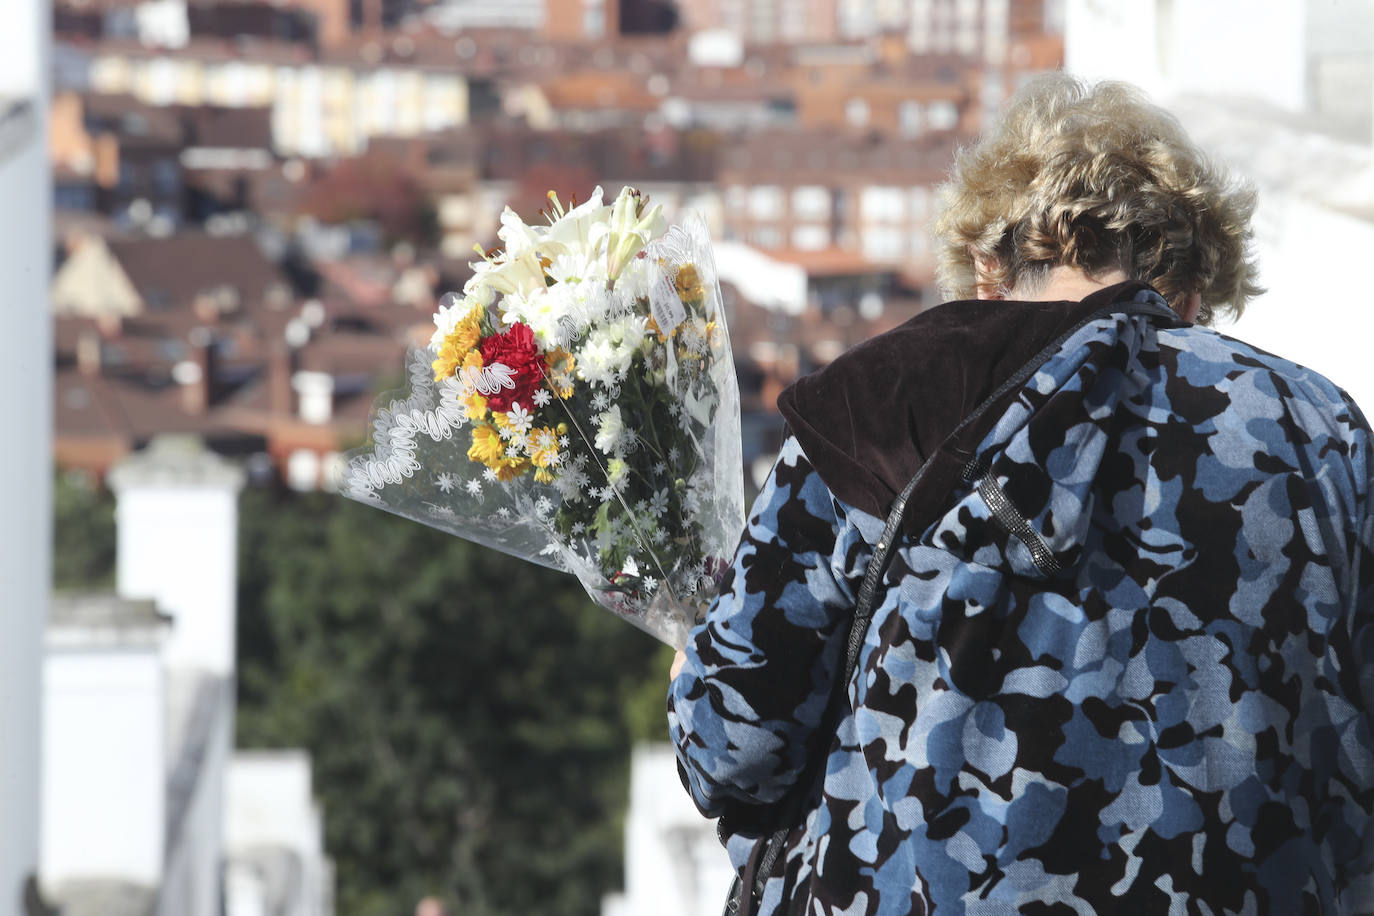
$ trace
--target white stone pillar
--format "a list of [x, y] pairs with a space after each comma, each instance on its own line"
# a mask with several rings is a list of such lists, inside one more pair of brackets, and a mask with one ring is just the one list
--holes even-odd
[[97, 594], [56, 599], [48, 629], [45, 667], [43, 883], [57, 900], [71, 883], [95, 879], [122, 882], [145, 889], [151, 899], [163, 877], [167, 783], [165, 746], [166, 688], [160, 648], [168, 628], [151, 601], [127, 601], [111, 595]]
[[117, 591], [123, 598], [150, 598], [174, 620], [165, 651], [169, 670], [194, 670], [224, 677], [232, 676], [235, 664], [237, 497], [245, 479], [242, 470], [206, 450], [196, 437], [160, 436], [141, 452], [125, 460], [109, 473], [109, 483], [117, 494]]
[[47, 296], [51, 269], [50, 206], [51, 185], [46, 155], [46, 130], [51, 12], [48, 0], [5, 0], [0, 42], [0, 200], [5, 201], [5, 217], [0, 220], [0, 272], [4, 285], [0, 306], [0, 390], [6, 393], [7, 444], [0, 450], [0, 480], [6, 485], [5, 508], [0, 514], [0, 733], [3, 749], [0, 760], [0, 916], [20, 916], [23, 879], [37, 870], [40, 838], [40, 666], [50, 578], [51, 390], [52, 351]]

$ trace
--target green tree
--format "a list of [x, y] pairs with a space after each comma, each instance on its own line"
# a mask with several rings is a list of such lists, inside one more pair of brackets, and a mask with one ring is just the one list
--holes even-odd
[[327, 847], [337, 866], [338, 909], [342, 916], [401, 914], [423, 894], [440, 893], [463, 914], [595, 914], [602, 894], [620, 885], [629, 746], [634, 732], [664, 732], [662, 706], [666, 659], [653, 640], [591, 604], [575, 580], [337, 497], [285, 495], [248, 490], [242, 498], [239, 615], [239, 743], [244, 746], [306, 746], [313, 754], [317, 792], [324, 804]]
[[55, 474], [53, 492], [53, 585], [57, 590], [80, 589], [108, 589], [114, 585], [116, 538], [113, 495], [90, 475], [82, 472], [58, 470]]

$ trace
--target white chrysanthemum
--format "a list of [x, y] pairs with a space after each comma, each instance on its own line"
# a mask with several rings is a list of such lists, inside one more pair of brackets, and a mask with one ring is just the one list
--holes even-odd
[[647, 329], [647, 319], [637, 315], [627, 315], [591, 331], [584, 346], [578, 354], [579, 373], [586, 381], [606, 387], [623, 378], [645, 336]]
[[596, 447], [606, 454], [614, 454], [621, 449], [626, 433], [619, 405], [613, 405], [598, 416], [597, 420], [598, 426], [595, 441]]
[[635, 257], [630, 260], [616, 280], [615, 287], [617, 293], [631, 301], [649, 298], [650, 285], [661, 275], [657, 263], [646, 257]]

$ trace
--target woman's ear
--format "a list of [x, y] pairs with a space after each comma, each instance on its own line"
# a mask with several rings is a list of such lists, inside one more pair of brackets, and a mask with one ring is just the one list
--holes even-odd
[[992, 279], [996, 272], [997, 262], [992, 259], [972, 254], [975, 273], [975, 290], [976, 298], [980, 300], [999, 300], [1005, 298], [1000, 283]]
[[1200, 292], [1191, 292], [1183, 299], [1179, 313], [1183, 319], [1191, 323], [1195, 323], [1200, 312], [1202, 303]]

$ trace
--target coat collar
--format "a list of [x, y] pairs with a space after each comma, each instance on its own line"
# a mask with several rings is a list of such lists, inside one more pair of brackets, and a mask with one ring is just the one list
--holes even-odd
[[[831, 492], [844, 503], [881, 518], [921, 465], [934, 456], [961, 421], [1047, 345], [1105, 307], [1132, 301], [1148, 285], [1132, 280], [1099, 290], [1080, 301], [965, 300], [946, 303], [921, 313], [891, 331], [857, 345], [825, 367], [795, 382], [779, 396], [778, 406], [790, 430]], [[986, 422], [994, 422], [999, 411], [994, 406]]]

